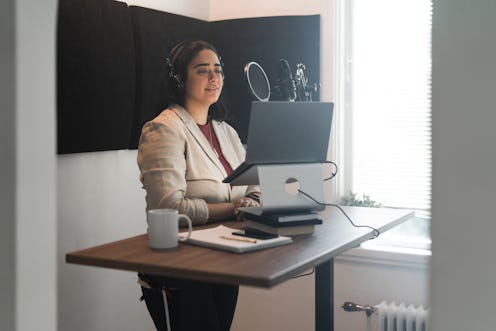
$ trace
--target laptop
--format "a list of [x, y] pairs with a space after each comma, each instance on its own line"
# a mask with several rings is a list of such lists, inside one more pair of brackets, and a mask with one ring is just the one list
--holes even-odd
[[322, 163], [326, 161], [334, 104], [330, 102], [286, 102], [280, 101], [266, 102], [252, 101], [248, 132], [246, 158], [232, 173], [223, 180], [224, 183], [230, 183], [243, 174], [250, 170], [254, 165], [267, 164], [312, 163]]

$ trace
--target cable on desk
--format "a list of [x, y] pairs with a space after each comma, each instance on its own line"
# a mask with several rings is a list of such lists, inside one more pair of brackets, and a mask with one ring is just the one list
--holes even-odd
[[352, 226], [356, 227], [357, 228], [368, 228], [373, 230], [374, 231], [374, 235], [375, 236], [370, 239], [374, 239], [376, 238], [380, 235], [380, 231], [377, 229], [371, 226], [367, 225], [356, 225], [342, 208], [342, 207], [336, 204], [328, 203], [323, 203], [318, 201], [314, 198], [305, 192], [299, 189], [298, 188], [298, 192], [302, 194], [316, 203], [323, 206], [330, 206], [338, 208], [348, 220]]

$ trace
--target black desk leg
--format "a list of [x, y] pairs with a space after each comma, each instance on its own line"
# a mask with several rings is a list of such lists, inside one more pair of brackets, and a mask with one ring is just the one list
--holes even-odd
[[334, 314], [333, 310], [334, 292], [333, 274], [334, 270], [333, 259], [316, 266], [315, 271], [315, 327], [316, 331], [330, 331], [334, 330]]

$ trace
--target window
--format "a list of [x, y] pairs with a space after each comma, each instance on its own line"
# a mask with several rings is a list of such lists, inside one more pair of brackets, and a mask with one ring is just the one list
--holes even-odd
[[342, 170], [336, 190], [338, 198], [354, 192], [359, 197], [365, 195], [386, 207], [414, 209], [417, 217], [383, 237], [394, 238], [401, 246], [430, 243], [429, 230], [431, 191], [431, 30], [432, 2], [428, 0], [351, 0], [337, 1], [336, 15], [337, 21], [336, 71], [338, 78], [336, 100], [339, 116], [337, 121], [336, 154]]

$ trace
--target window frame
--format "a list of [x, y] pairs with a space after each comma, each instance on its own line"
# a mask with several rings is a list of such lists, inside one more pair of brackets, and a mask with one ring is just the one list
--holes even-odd
[[[341, 199], [351, 192], [353, 178], [351, 172], [353, 161], [352, 148], [347, 148], [352, 144], [353, 130], [353, 108], [351, 104], [351, 89], [350, 84], [352, 73], [351, 58], [347, 55], [351, 54], [351, 38], [350, 38], [352, 19], [351, 7], [353, 6], [353, 0], [334, 0], [334, 50], [333, 69], [335, 74], [334, 79], [334, 90], [335, 106], [334, 129], [331, 135], [333, 157], [339, 168], [339, 174], [332, 186], [331, 191], [334, 203], [341, 203]], [[431, 238], [399, 235], [393, 232], [381, 236], [370, 243], [366, 243], [362, 247], [366, 249], [398, 251], [398, 249], [407, 251], [413, 254], [418, 251], [420, 255], [431, 249]], [[419, 215], [415, 219], [422, 219], [425, 215]], [[426, 219], [430, 223], [430, 215]]]

